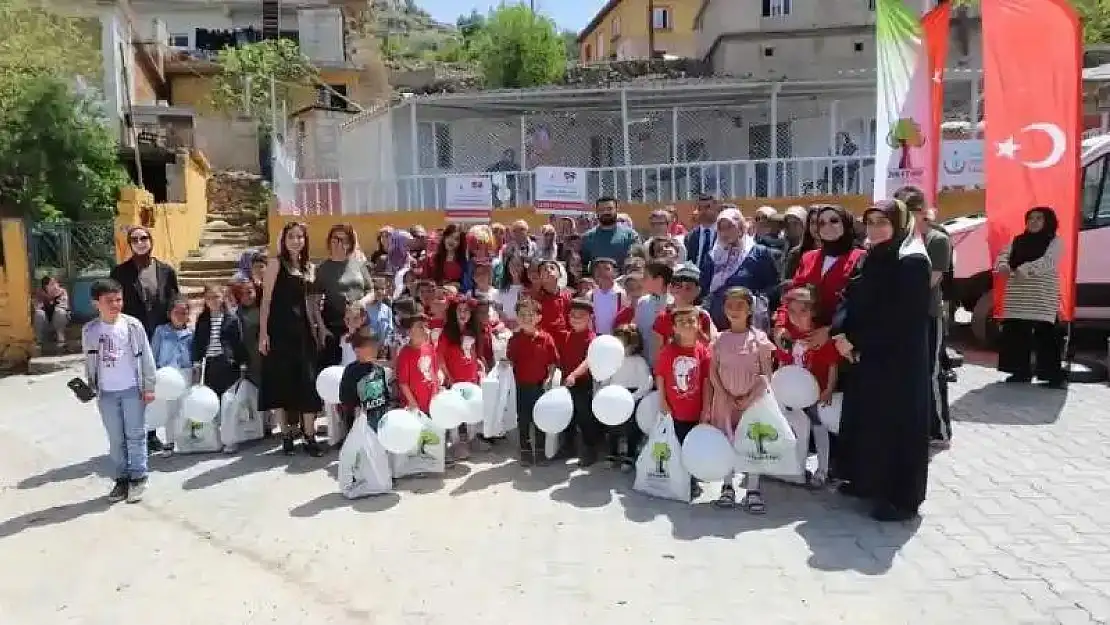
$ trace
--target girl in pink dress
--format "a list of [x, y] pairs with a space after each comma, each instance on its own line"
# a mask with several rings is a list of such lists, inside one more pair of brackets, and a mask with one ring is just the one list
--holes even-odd
[[[702, 420], [721, 429], [732, 441], [742, 413], [765, 394], [769, 387], [768, 377], [772, 373], [774, 346], [766, 334], [751, 325], [754, 300], [752, 293], [744, 287], [733, 287], [726, 292], [723, 309], [730, 328], [720, 335], [713, 346], [710, 370], [710, 397]], [[759, 514], [765, 513], [765, 503], [759, 489], [759, 475], [749, 474], [747, 478], [747, 489], [741, 505], [748, 513]], [[730, 508], [736, 506], [736, 493], [731, 475], [722, 483], [720, 498], [714, 503], [719, 507]]]

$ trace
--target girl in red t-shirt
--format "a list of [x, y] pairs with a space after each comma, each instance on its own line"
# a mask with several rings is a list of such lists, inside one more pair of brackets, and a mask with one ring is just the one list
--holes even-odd
[[[707, 395], [711, 355], [709, 347], [699, 339], [698, 312], [692, 307], [680, 307], [673, 312], [674, 329], [673, 339], [664, 346], [659, 353], [654, 371], [656, 387], [660, 390], [661, 412], [671, 415], [676, 436], [681, 444], [689, 432], [700, 422]], [[692, 497], [700, 497], [701, 490], [696, 480], [691, 477]]]
[[[456, 298], [448, 305], [445, 325], [437, 343], [437, 354], [445, 385], [449, 387], [454, 384], [463, 382], [479, 384], [484, 371], [480, 351], [480, 343], [481, 329], [474, 314], [475, 302], [468, 298]], [[469, 433], [464, 424], [457, 433], [451, 451], [454, 458], [461, 460], [469, 457]]]
[[[782, 364], [802, 366], [814, 376], [820, 388], [818, 403], [801, 409], [809, 420], [810, 430], [818, 455], [818, 470], [806, 478], [809, 484], [816, 487], [822, 486], [827, 482], [830, 458], [830, 432], [818, 419], [818, 405], [830, 405], [836, 386], [840, 356], [833, 341], [829, 340], [820, 345], [811, 345], [806, 341], [817, 325], [818, 314], [815, 288], [809, 285], [793, 288], [784, 296], [783, 303], [789, 322], [783, 327], [784, 333], [780, 336], [784, 344], [776, 352]], [[800, 440], [809, 440], [799, 431], [798, 436]]]

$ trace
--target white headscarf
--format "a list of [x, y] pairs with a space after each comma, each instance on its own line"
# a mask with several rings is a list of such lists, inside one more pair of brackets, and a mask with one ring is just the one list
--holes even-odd
[[[710, 258], [713, 264], [713, 271], [709, 289], [710, 293], [718, 291], [738, 270], [741, 264], [755, 244], [754, 238], [745, 232], [737, 241], [731, 244], [725, 244], [719, 235], [710, 253]], [[729, 208], [724, 210], [718, 215], [717, 222], [728, 221], [738, 228], [742, 228], [745, 220], [738, 208]]]

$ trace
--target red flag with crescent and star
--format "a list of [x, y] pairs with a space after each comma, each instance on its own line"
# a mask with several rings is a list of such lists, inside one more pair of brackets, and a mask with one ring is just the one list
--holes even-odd
[[[1071, 321], [1074, 311], [1080, 192], [1080, 150], [1082, 126], [1082, 46], [1079, 19], [1067, 0], [994, 0], [981, 3], [984, 77], [986, 207], [989, 246], [992, 260], [1024, 229], [1025, 212], [1034, 207], [1047, 206], [1055, 211], [1058, 221], [1057, 235], [1064, 244], [1064, 253], [1058, 268], [1061, 294], [1061, 319]], [[995, 274], [995, 316], [1002, 314], [1004, 280]]]

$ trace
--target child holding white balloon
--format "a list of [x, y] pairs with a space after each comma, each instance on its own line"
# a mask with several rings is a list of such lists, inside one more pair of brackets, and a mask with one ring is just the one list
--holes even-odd
[[520, 447], [520, 463], [525, 466], [543, 462], [543, 450], [546, 442], [545, 434], [537, 428], [533, 436], [533, 414], [536, 403], [552, 380], [559, 363], [558, 352], [555, 341], [549, 333], [539, 328], [541, 317], [539, 303], [529, 297], [518, 301], [516, 306], [517, 330], [508, 341], [507, 356], [513, 368], [516, 392], [518, 436]]
[[369, 427], [376, 432], [380, 421], [390, 407], [391, 399], [386, 371], [377, 360], [381, 339], [368, 327], [362, 327], [350, 337], [350, 343], [356, 355], [356, 360], [345, 367], [340, 385], [340, 398], [342, 407], [352, 414], [360, 408], [365, 411]]
[[422, 313], [401, 319], [401, 327], [408, 332], [408, 343], [400, 349], [396, 359], [396, 377], [401, 395], [407, 408], [428, 414], [432, 397], [438, 392], [440, 388], [438, 356], [428, 328], [428, 317]]
[[[157, 368], [170, 367], [179, 370], [186, 383], [190, 382], [193, 374], [192, 363], [192, 345], [194, 332], [189, 326], [189, 303], [186, 298], [179, 296], [172, 301], [169, 316], [170, 322], [157, 327], [151, 340], [152, 351]], [[165, 425], [166, 438], [163, 450], [170, 455], [173, 451], [181, 400], [177, 399], [167, 402], [167, 417]]]
[[573, 404], [573, 428], [564, 433], [564, 447], [568, 453], [573, 449], [576, 429], [581, 438], [582, 448], [579, 454], [579, 467], [586, 468], [597, 462], [604, 429], [593, 414], [592, 405], [594, 382], [587, 363], [587, 355], [590, 344], [597, 335], [594, 330], [594, 306], [589, 299], [579, 298], [571, 301], [568, 318], [570, 330], [559, 353], [564, 386], [570, 391]]
[[[437, 344], [438, 360], [445, 384], [448, 388], [457, 383], [467, 383], [480, 384], [484, 369], [479, 351], [479, 339], [481, 331], [477, 317], [473, 313], [475, 302], [467, 298], [457, 298], [448, 305], [446, 316], [446, 322]], [[469, 457], [469, 437], [464, 423], [453, 436], [456, 440], [451, 446], [450, 452], [455, 459], [463, 460]]]
[[[830, 434], [819, 418], [818, 407], [830, 405], [837, 384], [838, 366], [841, 358], [834, 341], [829, 340], [820, 345], [810, 345], [806, 339], [817, 326], [817, 294], [813, 286], [807, 285], [792, 289], [783, 298], [790, 323], [785, 325], [782, 339], [784, 344], [778, 351], [780, 362], [786, 365], [800, 365], [811, 373], [817, 381], [820, 392], [817, 404], [803, 408], [817, 452], [818, 466], [816, 471], [806, 476], [809, 486], [820, 487], [827, 483], [830, 460]], [[808, 441], [808, 437], [798, 433], [799, 441]]]
[[[630, 322], [616, 327], [613, 334], [625, 347], [625, 356], [621, 366], [613, 376], [604, 382], [605, 385], [617, 385], [630, 391], [637, 405], [649, 393], [653, 390], [654, 382], [650, 368], [643, 354], [643, 344], [641, 336], [635, 325]], [[610, 467], [631, 470], [634, 466], [644, 435], [633, 418], [621, 425], [610, 427], [608, 432], [609, 454]]]
[[[660, 391], [660, 408], [662, 413], [671, 415], [674, 425], [674, 431], [680, 445], [692, 429], [701, 421], [703, 410], [710, 393], [708, 380], [711, 358], [710, 348], [701, 339], [703, 333], [699, 326], [700, 310], [693, 307], [679, 307], [672, 312], [673, 332], [671, 339], [660, 351], [655, 368], [656, 385]], [[691, 498], [700, 496], [701, 489], [696, 480], [691, 477]]]
[[[775, 347], [767, 335], [752, 325], [755, 299], [747, 288], [735, 287], [726, 291], [723, 310], [730, 327], [714, 342], [709, 370], [709, 395], [703, 420], [721, 430], [732, 442], [742, 414], [768, 391], [768, 376], [772, 374]], [[740, 504], [743, 509], [754, 514], [764, 514], [766, 505], [759, 487], [759, 475], [747, 474], [746, 494]], [[728, 475], [722, 483], [720, 496], [715, 503], [718, 507], [731, 508], [737, 504], [733, 475]]]

